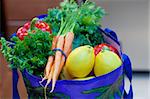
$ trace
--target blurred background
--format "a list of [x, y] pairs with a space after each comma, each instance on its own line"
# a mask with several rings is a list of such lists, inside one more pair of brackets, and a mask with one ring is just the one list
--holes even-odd
[[[125, 52], [131, 58], [133, 70], [133, 83], [134, 93], [135, 99], [146, 99], [150, 98], [148, 95], [148, 90], [150, 87], [149, 83], [150, 61], [150, 24], [150, 1], [148, 0], [90, 0], [96, 2], [96, 4], [101, 6], [101, 7], [105, 9], [108, 14], [103, 20], [102, 24], [102, 28], [106, 28], [107, 27], [111, 29], [116, 32], [121, 43], [124, 54]], [[0, 20], [0, 28], [1, 32], [0, 36], [4, 36], [8, 39], [10, 35], [14, 33], [21, 26], [26, 22], [28, 21], [37, 15], [44, 14], [46, 14], [48, 8], [55, 7], [59, 5], [59, 1], [60, 2], [64, 0], [13, 0], [0, 0], [0, 13], [1, 11]], [[0, 89], [4, 90], [0, 93], [3, 98], [4, 99], [10, 99], [11, 95], [12, 95], [11, 90], [12, 88], [11, 83], [12, 85], [11, 71], [8, 67], [8, 65], [5, 60], [1, 53], [0, 54], [0, 81]], [[20, 74], [19, 86], [18, 86], [21, 97], [22, 97], [26, 98], [27, 96], [25, 88]], [[83, 0], [77, 0], [77, 2], [81, 2]], [[127, 80], [127, 87], [128, 85], [129, 84]]]

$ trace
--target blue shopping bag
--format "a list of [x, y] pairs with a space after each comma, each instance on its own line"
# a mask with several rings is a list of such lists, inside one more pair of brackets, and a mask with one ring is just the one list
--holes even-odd
[[[80, 81], [70, 80], [59, 80], [57, 81], [55, 89], [53, 93], [49, 93], [49, 92], [51, 88], [51, 82], [48, 86], [47, 90], [46, 95], [48, 98], [65, 99], [108, 99], [123, 99], [121, 98], [127, 99], [131, 99], [133, 98], [132, 83], [132, 72], [131, 63], [129, 58], [126, 54], [122, 53], [122, 51], [116, 33], [111, 30], [107, 28], [104, 30], [100, 28], [98, 28], [100, 32], [103, 36], [106, 43], [111, 44], [111, 45], [118, 49], [119, 52], [123, 63], [120, 67], [109, 73], [98, 77], [93, 78], [89, 80]], [[41, 86], [39, 82], [43, 79], [39, 77], [31, 74], [26, 70], [25, 69], [22, 73], [22, 74], [27, 91], [28, 95], [28, 98], [39, 99], [43, 99], [45, 94], [44, 92], [44, 88]], [[13, 99], [20, 99], [18, 89], [17, 90], [18, 76], [17, 69], [13, 69]], [[124, 84], [125, 86], [124, 78], [126, 75], [130, 82], [130, 89], [128, 93], [125, 90]], [[42, 19], [43, 18], [47, 16], [48, 15], [40, 15], [42, 16], [38, 16], [38, 18]], [[11, 35], [14, 36], [16, 36], [16, 34]], [[43, 82], [44, 85], [47, 82]]]

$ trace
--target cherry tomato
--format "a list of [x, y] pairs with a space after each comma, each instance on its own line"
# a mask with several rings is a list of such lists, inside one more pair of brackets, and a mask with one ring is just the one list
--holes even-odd
[[[28, 22], [24, 24], [24, 26], [19, 28], [17, 32], [18, 33], [16, 33], [20, 40], [23, 40], [25, 35], [26, 37], [28, 34], [27, 30], [28, 31], [30, 27], [30, 22]], [[35, 28], [36, 26], [37, 28], [43, 30], [41, 31], [46, 31], [50, 33], [52, 33], [52, 32], [49, 26], [46, 22], [41, 21], [37, 21], [35, 24]], [[33, 31], [34, 33], [34, 30]]]
[[100, 51], [105, 50], [109, 50], [115, 53], [119, 56], [120, 56], [118, 50], [114, 47], [108, 44], [103, 43], [94, 47], [94, 52], [96, 56]]

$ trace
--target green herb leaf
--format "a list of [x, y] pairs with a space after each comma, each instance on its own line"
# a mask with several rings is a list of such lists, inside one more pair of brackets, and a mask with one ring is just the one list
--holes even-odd
[[25, 37], [23, 41], [21, 41], [18, 37], [14, 37], [11, 39], [14, 43], [15, 41], [15, 45], [13, 45], [13, 48], [9, 46], [11, 43], [6, 41], [4, 38], [1, 38], [2, 48], [2, 52], [6, 58], [9, 63], [11, 68], [19, 68], [21, 70], [26, 69], [31, 73], [40, 76], [42, 73], [43, 75], [44, 68], [47, 62], [48, 57], [49, 55], [53, 55], [54, 52], [51, 51], [52, 42], [52, 38], [53, 36], [47, 32], [44, 32], [38, 29], [35, 29], [35, 33], [29, 32], [29, 35]]

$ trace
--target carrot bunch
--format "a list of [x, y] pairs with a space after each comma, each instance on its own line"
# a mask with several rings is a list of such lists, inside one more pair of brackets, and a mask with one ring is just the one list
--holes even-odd
[[[53, 91], [55, 87], [56, 82], [62, 70], [64, 65], [65, 65], [66, 58], [70, 53], [72, 49], [72, 44], [74, 39], [74, 35], [73, 30], [75, 26], [75, 23], [74, 16], [69, 16], [68, 19], [67, 18], [64, 23], [63, 21], [64, 21], [62, 17], [61, 24], [61, 26], [59, 31], [57, 35], [57, 36], [54, 37], [52, 42], [52, 46], [51, 50], [55, 50], [56, 49], [55, 55], [53, 56], [49, 56], [48, 59], [45, 69], [44, 74], [45, 74], [44, 77], [40, 83], [41, 83], [45, 80], [47, 79], [47, 82], [45, 86], [44, 85], [45, 91], [47, 87], [50, 83], [52, 80], [52, 88], [50, 92], [54, 92]], [[62, 52], [65, 54], [64, 56], [62, 53]]]

